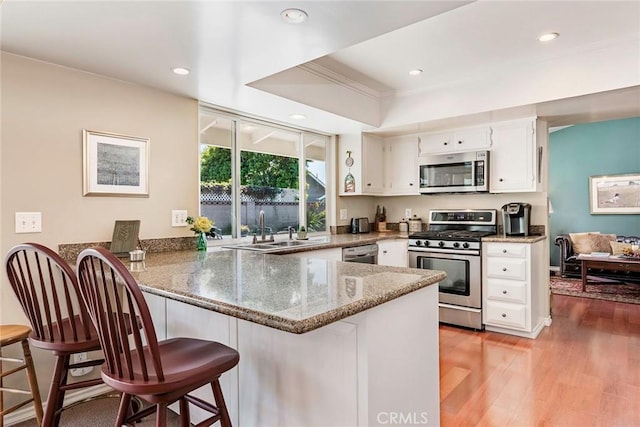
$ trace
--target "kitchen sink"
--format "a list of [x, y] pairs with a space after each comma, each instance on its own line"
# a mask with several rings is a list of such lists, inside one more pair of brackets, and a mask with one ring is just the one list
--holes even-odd
[[274, 242], [267, 244], [270, 246], [284, 247], [288, 247], [304, 245], [314, 244], [313, 242], [294, 240], [290, 240], [292, 241], [284, 241]]
[[323, 241], [282, 240], [284, 241], [252, 243], [241, 243], [222, 246], [225, 248], [232, 249], [251, 250], [265, 252], [276, 252], [287, 248], [294, 247], [309, 246], [318, 245], [324, 243]]

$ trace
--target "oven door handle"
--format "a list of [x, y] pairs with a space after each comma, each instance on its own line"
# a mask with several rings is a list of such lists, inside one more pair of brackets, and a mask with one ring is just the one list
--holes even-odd
[[[462, 250], [448, 249], [444, 250], [432, 249], [416, 249], [412, 247], [408, 251], [409, 253], [413, 253], [425, 256], [432, 256], [440, 258], [446, 258], [446, 255], [451, 255], [474, 256], [480, 256], [480, 250]], [[442, 256], [435, 256], [437, 255], [444, 255]], [[457, 259], [463, 259], [462, 257]]]

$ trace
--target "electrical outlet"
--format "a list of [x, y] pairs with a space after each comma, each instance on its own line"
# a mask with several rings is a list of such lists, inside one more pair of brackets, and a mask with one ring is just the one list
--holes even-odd
[[[77, 377], [86, 375], [92, 371], [93, 367], [89, 366], [90, 367], [76, 368], [70, 369], [71, 376]], [[86, 351], [81, 353], [77, 353], [73, 355], [73, 363], [80, 363], [88, 361], [88, 357]]]
[[42, 221], [41, 212], [15, 212], [15, 233], [38, 233], [42, 232]]
[[410, 209], [405, 209], [405, 218], [409, 219], [410, 217], [411, 219], [412, 213], [412, 209], [408, 208]]
[[171, 218], [171, 223], [172, 227], [182, 227], [187, 226], [187, 222], [186, 221], [188, 214], [187, 210], [172, 210], [171, 213], [172, 217]]
[[347, 209], [340, 209], [340, 220], [346, 220], [347, 218]]

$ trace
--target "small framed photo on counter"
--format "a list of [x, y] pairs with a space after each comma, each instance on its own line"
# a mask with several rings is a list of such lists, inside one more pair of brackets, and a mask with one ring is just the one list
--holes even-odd
[[150, 140], [147, 138], [128, 136], [111, 133], [94, 131], [83, 129], [83, 196], [117, 196], [148, 197], [149, 145]]

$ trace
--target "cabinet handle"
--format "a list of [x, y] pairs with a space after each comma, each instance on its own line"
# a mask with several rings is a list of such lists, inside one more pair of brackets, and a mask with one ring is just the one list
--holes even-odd
[[505, 318], [507, 317], [506, 313], [502, 313], [502, 317]]
[[371, 183], [367, 183], [367, 186], [371, 186]]
[[460, 140], [459, 139], [458, 144], [462, 144], [464, 142]]
[[445, 147], [447, 144], [448, 146], [448, 142], [444, 142]]
[[505, 272], [507, 271], [507, 268], [505, 267], [503, 267], [502, 271]]
[[506, 253], [505, 254], [508, 252], [506, 251], [508, 250], [504, 249], [503, 248], [502, 253]]
[[414, 184], [413, 183], [409, 183], [409, 186], [413, 186]]
[[499, 182], [503, 182], [505, 180], [503, 178], [499, 178]]
[[387, 250], [383, 250], [383, 254], [387, 254]]
[[502, 292], [505, 296], [507, 294], [507, 290], [503, 290]]

